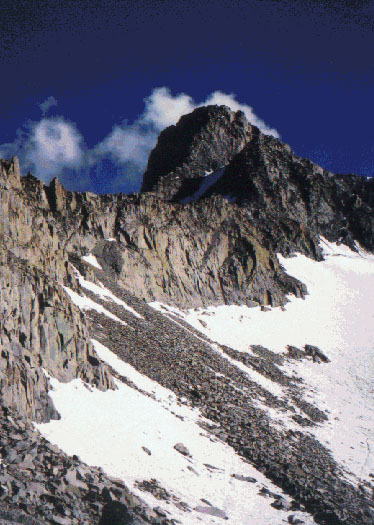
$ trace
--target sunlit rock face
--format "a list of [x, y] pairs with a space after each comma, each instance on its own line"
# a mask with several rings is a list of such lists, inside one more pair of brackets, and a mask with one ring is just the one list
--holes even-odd
[[[71, 271], [67, 263], [67, 254], [64, 250], [63, 239], [55, 225], [52, 216], [48, 217], [48, 202], [45, 186], [38, 181], [20, 177], [17, 161], [8, 163], [2, 161], [0, 175], [0, 279], [1, 283], [0, 298], [0, 339], [2, 352], [0, 358], [0, 387], [3, 405], [12, 408], [16, 407], [19, 412], [38, 421], [57, 416], [48, 397], [48, 381], [44, 371], [66, 381], [76, 377], [81, 377], [104, 390], [112, 385], [110, 376], [102, 366], [92, 366], [90, 360], [93, 350], [89, 342], [88, 331], [80, 312], [74, 308], [61, 287], [63, 280], [71, 278]], [[33, 182], [34, 196], [27, 188]]]

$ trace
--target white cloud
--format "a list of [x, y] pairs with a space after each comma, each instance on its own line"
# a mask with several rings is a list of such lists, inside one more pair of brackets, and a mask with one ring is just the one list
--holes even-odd
[[61, 176], [65, 168], [76, 170], [85, 164], [86, 160], [86, 155], [83, 146], [83, 138], [73, 123], [67, 121], [61, 117], [54, 118], [43, 118], [37, 122], [26, 122], [22, 129], [17, 130], [17, 136], [13, 143], [2, 144], [0, 147], [0, 157], [9, 159], [16, 154], [19, 158], [23, 172], [30, 171], [35, 175], [41, 179], [48, 182], [55, 176]]
[[40, 108], [42, 112], [42, 115], [45, 116], [51, 107], [56, 106], [57, 106], [58, 103], [56, 98], [53, 96], [49, 96], [46, 100], [39, 105]]
[[64, 120], [62, 117], [56, 118], [44, 118], [40, 121], [29, 126], [30, 131], [26, 143], [24, 144], [23, 159], [25, 164], [32, 167], [37, 174], [43, 179], [49, 179], [53, 176], [57, 175], [65, 168], [77, 168], [82, 164], [84, 154], [82, 148], [83, 138], [73, 124]]
[[[160, 131], [166, 127], [177, 123], [181, 116], [192, 112], [195, 108], [210, 104], [225, 105], [235, 111], [242, 110], [251, 124], [258, 126], [262, 132], [279, 137], [278, 131], [269, 127], [254, 112], [253, 108], [237, 101], [234, 95], [216, 91], [211, 94], [203, 101], [195, 101], [190, 95], [183, 93], [173, 95], [167, 87], [154, 88], [150, 95], [144, 99], [144, 111], [130, 125], [126, 120], [120, 125], [115, 125], [110, 133], [98, 144], [90, 150], [85, 148], [83, 138], [74, 124], [61, 117], [43, 117], [39, 122], [27, 122], [23, 129], [17, 131], [17, 137], [13, 143], [0, 145], [0, 155], [7, 159], [15, 155], [19, 156], [23, 171], [30, 171], [43, 180], [48, 182], [52, 177], [57, 176], [63, 180], [70, 181], [79, 178], [72, 175], [71, 170], [75, 170], [76, 174], [89, 180], [90, 169], [96, 170], [96, 175], [102, 172], [102, 177], [116, 182], [116, 189], [120, 189], [118, 185], [118, 177], [123, 178], [123, 189], [128, 181], [132, 189], [137, 187], [136, 178], [139, 186], [150, 152], [156, 143]], [[57, 100], [51, 95], [40, 106], [44, 116], [52, 106], [57, 105]], [[110, 159], [113, 164], [118, 167], [117, 172], [109, 174], [104, 164], [106, 159]], [[65, 173], [70, 169], [70, 174]]]
[[144, 112], [138, 120], [146, 125], [150, 125], [156, 129], [161, 130], [176, 123], [182, 115], [187, 114], [194, 110], [197, 106], [189, 95], [182, 93], [173, 96], [168, 88], [164, 87], [153, 89], [150, 96], [144, 99], [145, 104], [145, 108]]
[[153, 129], [143, 129], [137, 122], [132, 125], [114, 126], [112, 131], [101, 143], [97, 145], [93, 153], [93, 158], [111, 155], [116, 161], [122, 163], [131, 162], [136, 165], [140, 166], [144, 166], [147, 160], [150, 151], [154, 145], [157, 138], [157, 134]]
[[264, 121], [257, 116], [254, 112], [253, 108], [245, 104], [242, 104], [237, 101], [234, 94], [226, 94], [220, 91], [216, 91], [207, 97], [204, 103], [199, 105], [225, 105], [229, 107], [234, 111], [238, 111], [239, 110], [243, 111], [248, 121], [249, 122], [259, 128], [263, 133], [268, 135], [272, 135], [278, 138], [280, 136], [277, 130], [273, 128], [268, 127]]

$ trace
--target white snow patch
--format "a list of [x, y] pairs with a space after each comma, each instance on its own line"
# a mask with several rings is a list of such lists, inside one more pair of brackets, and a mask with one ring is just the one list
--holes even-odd
[[176, 307], [158, 302], [159, 301], [154, 301], [147, 304], [157, 311], [164, 314], [166, 313], [170, 313], [178, 316], [183, 318], [185, 317], [185, 313], [181, 310]]
[[99, 285], [85, 279], [75, 267], [73, 266], [75, 272], [78, 278], [79, 284], [83, 287], [89, 290], [99, 297], [105, 301], [110, 300], [117, 304], [121, 306], [128, 311], [138, 318], [143, 319], [141, 315], [123, 301], [114, 295], [109, 289], [105, 288], [99, 280]]
[[[302, 377], [305, 382], [305, 399], [328, 412], [329, 421], [310, 431], [333, 452], [336, 459], [356, 476], [368, 480], [370, 472], [374, 472], [374, 262], [374, 255], [367, 253], [357, 245], [358, 252], [354, 252], [349, 247], [321, 239], [325, 260], [320, 263], [301, 255], [290, 258], [278, 257], [286, 272], [306, 284], [310, 294], [303, 300], [290, 295], [284, 312], [281, 308], [272, 308], [264, 313], [259, 307], [251, 308], [244, 306], [228, 305], [190, 310], [184, 314], [184, 320], [214, 341], [241, 351], [250, 351], [250, 345], [258, 344], [278, 353], [284, 352], [288, 344], [301, 348], [306, 344], [316, 345], [330, 358], [331, 364], [317, 364], [307, 360], [301, 362], [290, 360], [283, 368], [286, 373]], [[206, 327], [201, 326], [200, 319], [206, 323]]]
[[64, 286], [64, 289], [68, 294], [75, 305], [79, 307], [82, 311], [87, 309], [91, 309], [95, 310], [99, 313], [103, 314], [115, 321], [120, 323], [125, 326], [129, 326], [123, 321], [102, 306], [86, 296], [82, 296], [77, 293], [69, 288]]
[[[233, 525], [280, 525], [286, 522], [289, 512], [277, 510], [270, 506], [274, 499], [262, 497], [258, 492], [263, 485], [276, 494], [283, 493], [253, 467], [241, 459], [230, 447], [207, 434], [197, 423], [203, 420], [197, 410], [178, 404], [174, 394], [122, 363], [113, 353], [98, 342], [93, 342], [99, 355], [118, 371], [131, 378], [146, 390], [155, 392], [155, 397], [149, 397], [116, 380], [117, 390], [102, 392], [94, 388], [87, 389], [82, 381], [77, 379], [67, 383], [61, 383], [56, 379], [50, 380], [53, 389], [50, 394], [62, 419], [35, 425], [46, 438], [69, 454], [76, 454], [89, 465], [101, 466], [108, 475], [120, 478], [136, 493], [152, 507], [159, 506], [183, 524], [194, 525], [222, 523], [222, 518], [199, 513], [193, 509], [203, 506], [202, 497], [223, 511], [229, 518], [226, 522]], [[185, 512], [171, 503], [154, 499], [152, 495], [137, 488], [136, 481], [149, 480], [155, 478], [164, 488], [191, 507], [191, 512]], [[173, 448], [178, 443], [184, 443], [192, 457], [184, 457]], [[250, 483], [233, 478], [232, 473], [256, 478], [257, 483]], [[306, 513], [292, 512], [310, 525], [314, 523], [312, 517]], [[168, 406], [164, 406], [157, 399], [164, 399], [167, 395]], [[150, 457], [141, 447], [147, 447], [151, 452]]]
[[218, 170], [214, 172], [208, 173], [206, 172], [205, 178], [201, 183], [197, 191], [191, 196], [185, 198], [180, 201], [183, 205], [195, 201], [206, 193], [209, 188], [220, 179], [226, 167], [223, 167]]
[[90, 254], [86, 256], [82, 256], [82, 260], [97, 268], [98, 269], [102, 270], [102, 268], [98, 262], [96, 258], [93, 254]]

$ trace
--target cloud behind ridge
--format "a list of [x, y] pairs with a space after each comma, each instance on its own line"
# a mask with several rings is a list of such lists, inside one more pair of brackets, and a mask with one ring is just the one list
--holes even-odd
[[[13, 143], [0, 145], [0, 157], [19, 156], [23, 171], [29, 171], [48, 183], [55, 176], [71, 186], [73, 180], [82, 177], [88, 185], [87, 190], [96, 190], [90, 186], [88, 174], [90, 170], [94, 171], [97, 179], [97, 171], [109, 160], [118, 174], [113, 181], [113, 190], [118, 191], [138, 190], [150, 151], [156, 143], [158, 135], [165, 127], [175, 124], [182, 115], [189, 113], [198, 107], [212, 104], [225, 105], [235, 111], [242, 110], [250, 123], [258, 127], [264, 133], [279, 137], [277, 130], [268, 127], [264, 121], [256, 115], [252, 107], [237, 101], [235, 95], [216, 91], [211, 94], [203, 101], [197, 102], [190, 96], [184, 93], [173, 95], [167, 87], [154, 88], [150, 95], [144, 99], [144, 111], [130, 124], [126, 121], [113, 126], [112, 131], [99, 143], [89, 150], [85, 145], [84, 140], [76, 125], [63, 117], [50, 117], [46, 116], [49, 109], [57, 104], [57, 100], [52, 96], [47, 98], [40, 106], [44, 117], [39, 122], [26, 122], [23, 129], [17, 131], [17, 137]], [[111, 187], [109, 179], [103, 186], [109, 191]], [[108, 179], [108, 173], [103, 168], [101, 176]], [[83, 186], [77, 183], [73, 189]], [[119, 182], [122, 176], [123, 184]]]

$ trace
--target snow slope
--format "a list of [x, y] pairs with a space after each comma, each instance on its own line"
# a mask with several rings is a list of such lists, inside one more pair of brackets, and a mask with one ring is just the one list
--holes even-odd
[[296, 375], [304, 379], [304, 398], [330, 414], [328, 422], [311, 431], [331, 450], [338, 461], [358, 478], [370, 480], [369, 474], [374, 471], [374, 256], [361, 251], [354, 252], [345, 246], [327, 242], [322, 238], [325, 260], [319, 263], [301, 255], [286, 259], [279, 255], [280, 262], [289, 274], [307, 284], [309, 294], [304, 300], [291, 296], [284, 312], [281, 308], [273, 308], [269, 311], [243, 306], [222, 306], [191, 310], [186, 315], [180, 312], [186, 322], [218, 343], [224, 344], [240, 351], [251, 352], [250, 345], [259, 344], [275, 352], [284, 353], [288, 344], [301, 348], [306, 344], [316, 345], [330, 358], [331, 362], [318, 364], [309, 360], [297, 361], [288, 359], [282, 369], [289, 375]]
[[[266, 498], [258, 492], [264, 487], [277, 494], [283, 493], [253, 467], [236, 454], [232, 448], [207, 433], [201, 425], [205, 420], [198, 411], [184, 404], [172, 392], [140, 373], [97, 341], [93, 341], [98, 356], [130, 383], [117, 382], [117, 391], [101, 392], [77, 380], [64, 384], [52, 378], [52, 398], [62, 420], [37, 425], [42, 434], [69, 454], [77, 454], [87, 464], [101, 466], [107, 474], [123, 479], [129, 487], [153, 507], [160, 507], [184, 524], [212, 524], [226, 522], [234, 525], [275, 524], [286, 523], [290, 514], [302, 518], [307, 525], [313, 523], [312, 516], [300, 512], [277, 510], [271, 506], [274, 498]], [[328, 413], [329, 420], [321, 425], [301, 430], [313, 434], [330, 450], [345, 470], [347, 478], [355, 483], [374, 472], [374, 404], [373, 400], [374, 344], [374, 257], [361, 251], [356, 253], [343, 246], [337, 246], [323, 240], [326, 261], [317, 262], [300, 255], [280, 260], [286, 271], [307, 284], [310, 293], [304, 300], [290, 297], [285, 309], [273, 308], [269, 311], [241, 306], [220, 306], [183, 312], [173, 307], [152, 303], [153, 307], [187, 330], [180, 320], [185, 321], [211, 339], [213, 349], [221, 354], [220, 343], [241, 351], [251, 352], [250, 344], [260, 344], [278, 353], [284, 353], [288, 344], [300, 347], [306, 344], [316, 344], [330, 359], [331, 363], [316, 363], [309, 359], [298, 361], [288, 358], [280, 366], [286, 375], [295, 375], [303, 379], [304, 398]], [[287, 390], [240, 362], [224, 356], [247, 373], [251, 379], [279, 397], [286, 395]], [[140, 489], [142, 482], [155, 480], [171, 495], [167, 500], [160, 500]], [[105, 300], [115, 300], [104, 287], [89, 282], [79, 275], [80, 285]], [[97, 303], [65, 289], [81, 309], [96, 307]], [[277, 414], [273, 408], [274, 426], [281, 416], [285, 425], [292, 424], [283, 414]], [[188, 448], [190, 456], [183, 455], [174, 448], [178, 442]], [[234, 478], [233, 474], [255, 478], [254, 483]]]
[[[121, 375], [134, 383], [140, 391], [117, 381], [118, 390], [102, 392], [86, 385], [80, 379], [64, 384], [53, 378], [51, 396], [57, 409], [61, 415], [61, 420], [35, 425], [45, 437], [69, 454], [76, 454], [89, 465], [101, 466], [107, 474], [120, 478], [136, 493], [153, 507], [159, 507], [184, 524], [213, 524], [225, 522], [235, 525], [276, 525], [286, 523], [290, 514], [303, 519], [306, 524], [315, 523], [309, 514], [300, 512], [277, 510], [270, 505], [274, 500], [258, 493], [264, 487], [278, 495], [283, 493], [253, 467], [240, 458], [229, 446], [210, 436], [198, 423], [206, 421], [197, 410], [181, 404], [173, 393], [152, 380], [143, 376], [101, 344], [93, 340], [96, 352]], [[171, 494], [170, 502], [155, 499], [150, 493], [138, 489], [138, 482], [153, 479]], [[180, 442], [188, 449], [190, 456], [183, 455], [173, 447]], [[233, 474], [257, 479], [253, 482], [234, 478]]]

